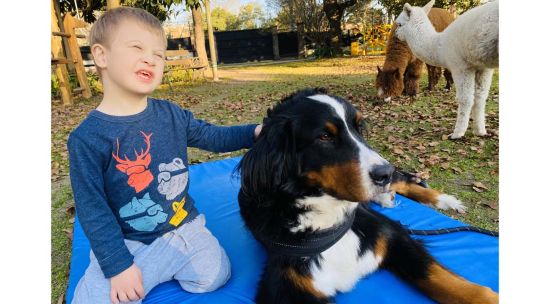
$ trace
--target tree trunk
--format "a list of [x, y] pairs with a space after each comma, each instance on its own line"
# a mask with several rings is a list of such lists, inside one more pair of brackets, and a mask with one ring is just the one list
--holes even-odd
[[192, 7], [192, 14], [194, 27], [195, 43], [195, 49], [197, 57], [199, 57], [202, 63], [208, 66], [208, 58], [205, 47], [205, 38], [203, 26], [202, 11], [200, 6]]
[[339, 4], [339, 0], [323, 0], [323, 9], [327, 18], [329, 22], [330, 32], [330, 45], [333, 51], [333, 54], [341, 54], [341, 20], [342, 20], [345, 8], [356, 4], [357, 0], [349, 0]]
[[299, 22], [298, 24], [297, 22], [297, 36], [298, 42], [297, 46], [298, 50], [298, 58], [304, 58], [306, 57], [304, 40], [305, 34], [304, 24], [303, 22]]

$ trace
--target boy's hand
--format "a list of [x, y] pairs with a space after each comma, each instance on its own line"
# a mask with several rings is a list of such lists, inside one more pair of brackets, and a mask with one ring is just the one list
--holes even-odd
[[254, 131], [255, 140], [256, 139], [257, 139], [262, 129], [263, 125], [261, 124], [259, 125], [257, 125]]
[[110, 298], [112, 303], [117, 304], [121, 302], [126, 302], [138, 300], [144, 298], [144, 290], [142, 282], [142, 274], [139, 268], [133, 263], [131, 266], [119, 274], [111, 278], [111, 285]]

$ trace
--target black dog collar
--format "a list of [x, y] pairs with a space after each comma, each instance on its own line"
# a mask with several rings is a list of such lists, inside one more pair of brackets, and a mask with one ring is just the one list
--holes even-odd
[[352, 226], [355, 217], [353, 212], [341, 225], [310, 234], [311, 237], [293, 241], [295, 242], [282, 240], [264, 239], [260, 240], [268, 250], [274, 253], [289, 256], [312, 256], [320, 253], [331, 247], [341, 239]]

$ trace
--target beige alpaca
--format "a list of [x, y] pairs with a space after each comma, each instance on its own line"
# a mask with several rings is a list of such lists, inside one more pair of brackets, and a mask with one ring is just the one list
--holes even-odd
[[456, 87], [456, 96], [458, 103], [458, 114], [455, 127], [451, 139], [461, 138], [467, 130], [469, 118], [472, 114], [473, 122], [473, 133], [482, 136], [486, 135], [485, 124], [485, 106], [494, 70], [498, 65], [499, 52], [498, 47], [498, 19], [499, 14], [498, 1], [490, 2], [472, 9], [461, 15], [442, 32], [437, 33], [429, 21], [427, 14], [436, 1], [432, 0], [422, 8], [412, 6], [406, 3], [402, 12], [396, 20], [397, 27], [396, 36], [407, 43], [415, 56], [428, 64], [447, 68], [451, 71]]

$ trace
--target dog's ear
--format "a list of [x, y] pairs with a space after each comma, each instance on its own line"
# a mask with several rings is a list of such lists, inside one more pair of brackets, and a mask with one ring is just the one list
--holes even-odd
[[299, 174], [299, 165], [296, 153], [296, 146], [293, 120], [283, 116], [269, 119], [265, 119], [265, 125], [253, 147], [244, 155], [237, 169], [241, 172], [241, 190], [243, 194], [248, 196], [255, 200], [263, 199], [267, 195], [283, 189], [287, 187], [286, 183], [294, 179], [294, 176]]

